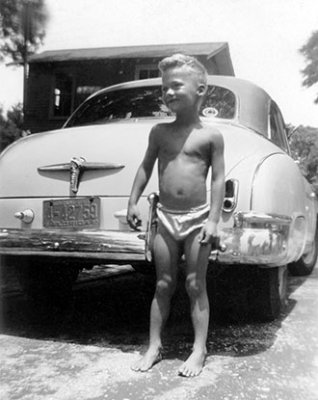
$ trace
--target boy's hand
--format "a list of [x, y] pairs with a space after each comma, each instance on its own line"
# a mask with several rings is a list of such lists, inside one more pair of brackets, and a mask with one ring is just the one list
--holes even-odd
[[204, 226], [203, 226], [199, 236], [199, 241], [201, 245], [206, 245], [211, 243], [212, 247], [217, 247], [219, 243], [219, 237], [217, 231], [217, 223], [211, 221], [207, 221]]
[[131, 206], [129, 206], [127, 212], [127, 221], [130, 227], [135, 230], [140, 230], [140, 227], [142, 222], [140, 218], [140, 214], [137, 206], [135, 205]]

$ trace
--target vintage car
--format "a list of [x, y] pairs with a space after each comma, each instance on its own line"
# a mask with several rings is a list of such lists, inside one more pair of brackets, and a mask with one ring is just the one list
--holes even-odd
[[[108, 263], [121, 265], [129, 263], [138, 270], [152, 271], [152, 241], [156, 225], [155, 205], [158, 189], [156, 172], [152, 177], [139, 203], [142, 219], [141, 231], [132, 231], [126, 223], [126, 208], [134, 176], [146, 149], [149, 131], [154, 124], [164, 121], [172, 121], [174, 117], [161, 101], [161, 78], [119, 84], [100, 91], [89, 97], [69, 118], [62, 129], [28, 136], [15, 142], [2, 153], [0, 159], [0, 252], [3, 264], [15, 267], [27, 293], [32, 297], [41, 291], [47, 294], [54, 286], [57, 291], [71, 286], [81, 268]], [[286, 271], [301, 275], [311, 274], [317, 259], [317, 201], [312, 187], [301, 174], [298, 164], [291, 158], [287, 131], [279, 108], [266, 92], [252, 83], [232, 77], [210, 76], [207, 96], [201, 108], [202, 121], [215, 127], [223, 134], [225, 145], [226, 191], [219, 229], [222, 247], [211, 252], [211, 264], [240, 269], [250, 265], [253, 293], [248, 300], [260, 318], [269, 319], [277, 317], [286, 298]]]

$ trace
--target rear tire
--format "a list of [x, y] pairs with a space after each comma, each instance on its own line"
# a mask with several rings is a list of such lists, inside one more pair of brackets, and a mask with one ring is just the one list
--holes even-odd
[[263, 321], [271, 321], [277, 318], [283, 310], [286, 304], [287, 296], [287, 282], [288, 270], [285, 265], [281, 267], [267, 268], [258, 268], [253, 275], [253, 280], [250, 287], [249, 296], [250, 312], [253, 318], [253, 319]]
[[18, 265], [15, 265], [19, 282], [26, 295], [33, 297], [37, 297], [39, 293], [54, 293], [63, 292], [71, 290], [73, 284], [76, 280], [79, 272], [79, 268], [59, 263], [51, 263], [47, 266], [48, 260], [39, 259], [41, 260], [31, 259], [24, 261]]
[[54, 323], [64, 317], [66, 310], [68, 310], [72, 299], [72, 285], [76, 280], [79, 272], [79, 268], [69, 265], [65, 265], [62, 261], [58, 263], [57, 262], [46, 265], [50, 260], [44, 259], [30, 258], [15, 266], [20, 285], [28, 300], [31, 316], [35, 321], [44, 320]]
[[207, 279], [207, 288], [210, 300], [211, 318], [221, 323], [240, 323], [247, 320], [249, 316], [248, 303], [248, 291], [250, 275], [252, 271], [251, 267], [243, 265], [229, 266], [224, 266], [215, 264], [211, 264], [208, 270]]
[[318, 226], [316, 226], [316, 229], [315, 236], [311, 251], [301, 257], [299, 260], [288, 265], [288, 268], [291, 274], [295, 276], [307, 276], [311, 274], [316, 264], [318, 256]]
[[212, 316], [218, 320], [227, 320], [233, 322], [239, 322], [249, 320], [256, 321], [270, 321], [278, 317], [286, 304], [287, 294], [287, 279], [288, 271], [286, 266], [271, 268], [261, 268], [254, 265], [236, 265], [227, 267], [222, 272], [222, 266], [216, 266], [213, 268], [216, 273], [219, 268], [220, 272], [215, 277], [211, 276], [208, 280], [208, 289], [211, 301], [212, 309]]

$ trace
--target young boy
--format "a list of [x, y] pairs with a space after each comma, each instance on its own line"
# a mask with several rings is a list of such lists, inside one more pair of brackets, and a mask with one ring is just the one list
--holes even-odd
[[[199, 109], [207, 89], [207, 73], [203, 65], [193, 57], [177, 54], [161, 61], [158, 66], [162, 73], [162, 93], [165, 104], [177, 116], [173, 122], [157, 124], [150, 132], [148, 146], [144, 158], [137, 172], [133, 185], [128, 205], [127, 220], [131, 228], [138, 229], [139, 217], [137, 203], [151, 175], [156, 160], [158, 159], [159, 186], [158, 229], [154, 242], [154, 255], [157, 277], [155, 294], [151, 305], [150, 328], [150, 340], [148, 349], [144, 356], [133, 365], [132, 369], [138, 371], [147, 371], [156, 363], [161, 360], [161, 332], [169, 313], [170, 301], [176, 287], [177, 271], [179, 259], [184, 253], [186, 262], [186, 289], [190, 299], [192, 320], [194, 331], [194, 341], [192, 353], [179, 369], [178, 374], [188, 377], [198, 375], [202, 370], [207, 353], [206, 344], [209, 321], [209, 305], [206, 288], [206, 274], [211, 245], [217, 238], [217, 228], [224, 196], [224, 177], [223, 138], [219, 131], [202, 123], [199, 117]], [[206, 178], [210, 167], [212, 167], [211, 190], [211, 205], [207, 204]]]

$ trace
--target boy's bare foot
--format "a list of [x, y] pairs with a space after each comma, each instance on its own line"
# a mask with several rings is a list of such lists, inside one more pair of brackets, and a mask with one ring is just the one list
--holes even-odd
[[154, 365], [162, 360], [162, 356], [161, 351], [160, 349], [154, 350], [148, 349], [148, 351], [135, 363], [131, 366], [131, 369], [135, 371], [145, 372], [152, 368]]
[[196, 351], [194, 350], [189, 357], [182, 365], [178, 370], [178, 374], [185, 377], [192, 377], [196, 376], [200, 374], [204, 365], [206, 357], [206, 352], [204, 351]]

